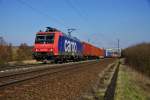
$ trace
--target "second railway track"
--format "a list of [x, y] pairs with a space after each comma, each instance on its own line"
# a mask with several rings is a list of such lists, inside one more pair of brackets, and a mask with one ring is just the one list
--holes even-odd
[[53, 74], [61, 72], [66, 71], [72, 70], [84, 67], [85, 68], [87, 66], [92, 65], [97, 63], [96, 59], [95, 61], [82, 62], [67, 64], [50, 65], [46, 65], [30, 68], [20, 69], [16, 70], [12, 70], [4, 72], [1, 72], [0, 75], [0, 88], [4, 87], [17, 83], [22, 82], [28, 80], [29, 80], [43, 76], [49, 74]]

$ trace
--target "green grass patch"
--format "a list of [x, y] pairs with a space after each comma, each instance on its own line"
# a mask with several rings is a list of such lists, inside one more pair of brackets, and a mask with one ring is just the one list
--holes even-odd
[[139, 82], [138, 78], [135, 78], [136, 75], [132, 75], [136, 72], [133, 73], [131, 70], [127, 69], [127, 67], [123, 65], [120, 65], [120, 67], [118, 75], [117, 85], [115, 95], [115, 100], [150, 100], [150, 94], [141, 87], [138, 83]]

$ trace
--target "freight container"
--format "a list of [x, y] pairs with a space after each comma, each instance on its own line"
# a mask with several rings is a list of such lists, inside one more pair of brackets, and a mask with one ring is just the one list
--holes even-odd
[[116, 48], [108, 48], [110, 49], [105, 49], [105, 57], [120, 57], [121, 55], [121, 49], [119, 48], [120, 49]]
[[83, 46], [83, 54], [84, 58], [88, 59], [99, 58], [103, 58], [104, 57], [104, 53], [103, 49], [101, 49], [90, 44], [85, 42], [82, 42]]
[[82, 47], [83, 49], [82, 44], [80, 41], [81, 40], [76, 39], [78, 38], [70, 37], [68, 36], [64, 34], [65, 35], [59, 36], [58, 47], [59, 55], [63, 55], [74, 56], [82, 56]]

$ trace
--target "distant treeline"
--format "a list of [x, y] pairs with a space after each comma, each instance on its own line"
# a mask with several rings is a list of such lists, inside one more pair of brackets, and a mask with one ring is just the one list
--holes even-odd
[[21, 43], [20, 46], [13, 46], [10, 44], [6, 43], [4, 39], [1, 37], [0, 38], [0, 64], [8, 64], [8, 62], [15, 61], [19, 61], [19, 62], [23, 60], [28, 60], [32, 59], [32, 47], [27, 45], [26, 43]]
[[126, 59], [126, 63], [135, 69], [143, 73], [144, 74], [148, 75], [149, 77], [150, 75], [150, 43], [140, 43], [142, 44], [138, 44], [127, 48], [123, 51], [123, 55]]

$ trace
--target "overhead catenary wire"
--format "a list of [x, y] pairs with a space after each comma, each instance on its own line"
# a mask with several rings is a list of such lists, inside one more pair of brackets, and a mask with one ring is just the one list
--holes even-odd
[[[81, 8], [82, 7], [80, 7], [76, 5], [80, 12], [81, 11], [82, 11], [82, 16], [83, 14], [84, 18], [88, 16], [88, 15], [87, 11], [83, 8], [83, 5], [81, 10]], [[77, 1], [79, 0], [75, 0], [77, 4], [81, 4], [80, 3], [79, 1], [81, 0]], [[86, 19], [87, 21], [87, 18]]]
[[[87, 18], [86, 19], [87, 15], [79, 6], [76, 5], [80, 2], [76, 2], [76, 3], [72, 1], [74, 0], [64, 0], [65, 3], [71, 8], [74, 13], [76, 13], [76, 14], [84, 24], [85, 24], [89, 27], [91, 27], [91, 23], [90, 25], [89, 22]], [[80, 25], [81, 25], [82, 24], [77, 24]], [[84, 32], [87, 33], [89, 32]], [[80, 27], [81, 27], [82, 26], [80, 26]], [[78, 29], [77, 28], [77, 30], [78, 30]]]
[[19, 1], [17, 2], [29, 8], [33, 11], [43, 16], [52, 21], [52, 20], [56, 22], [58, 25], [58, 23], [65, 27], [66, 29], [67, 25], [62, 21], [63, 20], [57, 19], [44, 12], [43, 11], [36, 8], [30, 5], [30, 4], [23, 0], [17, 0], [15, 1]]
[[[76, 2], [76, 3], [72, 1], [74, 0], [64, 0], [69, 7], [73, 10], [84, 23], [86, 23], [87, 27], [90, 28], [92, 27], [90, 26], [95, 26], [91, 23], [90, 22], [87, 17], [88, 15], [85, 10], [84, 8], [84, 10], [80, 8], [77, 4], [81, 3], [79, 2], [76, 0], [75, 0]], [[87, 31], [86, 33], [88, 33]], [[93, 33], [94, 33], [94, 32], [93, 31]], [[91, 40], [92, 40], [92, 39], [91, 38]]]
[[75, 4], [73, 4], [71, 0], [64, 0], [68, 6], [70, 6], [72, 9], [80, 18], [81, 19], [84, 21], [86, 21], [85, 17], [83, 15], [83, 11], [81, 14], [81, 10], [78, 10], [80, 9], [76, 7]]
[[[39, 14], [52, 21], [55, 21], [57, 23], [55, 24], [60, 24], [66, 29], [67, 27], [67, 29], [71, 27], [66, 26], [66, 25], [62, 20], [58, 19], [57, 19], [53, 17], [41, 10], [36, 8], [36, 7], [33, 6], [29, 3], [24, 0], [17, 0], [15, 1], [19, 1], [17, 2], [29, 8], [33, 11]], [[83, 13], [84, 12], [80, 12], [83, 11], [78, 8], [80, 7], [78, 7], [70, 0], [65, 0], [67, 5], [69, 5], [72, 9], [80, 18], [82, 20], [87, 23], [88, 23]]]

